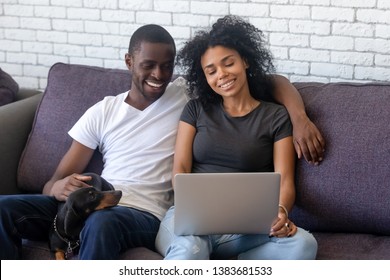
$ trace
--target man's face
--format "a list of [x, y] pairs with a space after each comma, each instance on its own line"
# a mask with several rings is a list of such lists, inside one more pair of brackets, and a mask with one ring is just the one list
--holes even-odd
[[128, 68], [132, 73], [132, 85], [130, 97], [132, 105], [134, 104], [142, 104], [146, 107], [162, 96], [172, 77], [174, 66], [175, 53], [174, 46], [170, 44], [160, 43], [141, 42], [140, 47], [132, 54], [126, 54], [126, 63]]

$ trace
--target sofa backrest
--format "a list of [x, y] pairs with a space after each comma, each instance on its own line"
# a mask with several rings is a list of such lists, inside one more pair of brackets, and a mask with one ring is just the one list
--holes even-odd
[[[131, 85], [131, 73], [127, 70], [106, 69], [98, 67], [57, 63], [52, 66], [48, 75], [48, 83], [40, 104], [37, 110], [32, 130], [21, 158], [18, 171], [18, 185], [23, 191], [32, 192], [41, 192], [44, 185], [52, 176], [59, 162], [71, 144], [72, 139], [67, 133], [74, 124], [88, 108], [108, 95], [116, 95], [122, 92], [129, 90]], [[102, 168], [101, 154], [96, 151], [94, 157], [86, 171], [101, 172]]]
[[315, 83], [298, 83], [294, 84], [301, 94], [306, 106], [307, 114], [320, 129], [327, 143], [324, 161], [318, 166], [313, 166], [300, 159], [297, 165], [296, 177], [297, 199], [292, 214], [292, 218], [299, 226], [312, 231], [352, 232], [390, 234], [390, 109], [390, 84], [362, 84], [340, 83], [323, 84]]

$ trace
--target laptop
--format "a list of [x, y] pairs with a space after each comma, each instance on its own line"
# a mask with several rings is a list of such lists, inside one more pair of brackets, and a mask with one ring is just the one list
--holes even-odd
[[280, 187], [280, 173], [268, 172], [264, 173], [180, 173], [175, 175], [174, 180], [174, 196], [175, 204], [174, 231], [176, 235], [198, 235], [221, 234], [269, 234], [271, 226], [278, 214], [278, 210]]

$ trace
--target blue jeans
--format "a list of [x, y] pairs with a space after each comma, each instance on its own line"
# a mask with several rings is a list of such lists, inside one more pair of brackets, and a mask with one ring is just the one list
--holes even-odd
[[[80, 235], [80, 243], [79, 259], [118, 259], [120, 254], [126, 250], [134, 247], [143, 246], [151, 249], [155, 248], [155, 239], [159, 226], [160, 222], [158, 218], [151, 214], [131, 208], [120, 206], [97, 211], [92, 213], [87, 220], [83, 229]], [[4, 260], [9, 259], [17, 259], [21, 258], [21, 243], [22, 239], [48, 241], [48, 234], [54, 218], [57, 212], [58, 204], [57, 200], [53, 197], [42, 195], [8, 195], [0, 197], [0, 259]]]
[[184, 260], [209, 259], [211, 254], [218, 259], [229, 259], [235, 257], [239, 259], [259, 260], [296, 259], [315, 259], [317, 251], [317, 243], [312, 234], [300, 228], [294, 236], [286, 238], [269, 237], [268, 235], [244, 235], [240, 234], [220, 235], [190, 236], [176, 236], [173, 231], [174, 227], [174, 207], [171, 207], [161, 223], [159, 231], [156, 240], [156, 247], [157, 251], [168, 259]]

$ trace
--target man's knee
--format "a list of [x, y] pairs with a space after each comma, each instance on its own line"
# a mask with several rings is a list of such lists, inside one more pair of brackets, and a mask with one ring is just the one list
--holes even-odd
[[16, 196], [12, 196], [4, 195], [5, 196], [0, 196], [0, 210], [2, 211], [6, 211], [13, 208], [14, 203]]
[[105, 227], [109, 227], [109, 224], [113, 222], [115, 220], [115, 216], [114, 212], [109, 209], [103, 209], [94, 212], [89, 216], [85, 222], [85, 226], [83, 227], [93, 227], [98, 228]]

